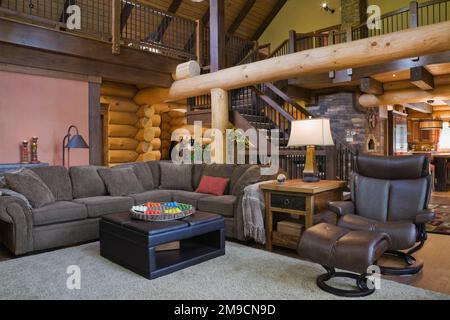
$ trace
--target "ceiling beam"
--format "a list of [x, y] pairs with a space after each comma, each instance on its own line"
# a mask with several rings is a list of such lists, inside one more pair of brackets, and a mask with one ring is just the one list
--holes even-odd
[[[154, 33], [153, 32], [153, 36], [149, 36], [150, 39], [155, 42], [161, 42], [162, 39], [172, 20], [172, 17], [166, 15], [164, 17]], [[175, 14], [179, 8], [182, 2], [182, 0], [173, 0], [167, 10], [168, 13]]]
[[122, 7], [120, 19], [120, 31], [122, 32], [125, 27], [134, 7], [134, 4], [130, 2], [126, 2], [124, 6]]
[[238, 15], [228, 29], [227, 33], [232, 34], [234, 34], [241, 24], [248, 14], [252, 8], [256, 1], [257, 0], [247, 0], [244, 5], [240, 11]]
[[430, 114], [433, 113], [433, 106], [427, 103], [408, 103], [404, 105], [404, 106], [410, 109], [414, 110], [418, 112]]
[[434, 76], [426, 69], [422, 66], [417, 66], [419, 67], [414, 67], [410, 69], [411, 73], [410, 80], [412, 84], [423, 90], [430, 90], [434, 89], [435, 86], [434, 81]]
[[383, 94], [384, 92], [383, 84], [380, 82], [372, 78], [368, 77], [366, 78], [362, 78], [360, 82], [360, 88], [362, 92], [370, 94], [379, 95]]
[[259, 38], [270, 24], [275, 17], [286, 3], [288, 1], [286, 0], [278, 0], [274, 7], [273, 7], [271, 11], [260, 26], [256, 31], [252, 37], [251, 40], [255, 41], [259, 39]]
[[442, 86], [439, 86], [432, 90], [426, 91], [422, 90], [418, 88], [399, 90], [386, 91], [383, 95], [378, 96], [367, 94], [362, 95], [359, 99], [360, 104], [366, 108], [383, 106], [386, 105], [393, 105], [398, 104], [402, 105], [406, 104], [423, 103], [431, 103], [432, 100], [437, 101], [446, 100], [450, 99], [450, 85], [446, 85]]

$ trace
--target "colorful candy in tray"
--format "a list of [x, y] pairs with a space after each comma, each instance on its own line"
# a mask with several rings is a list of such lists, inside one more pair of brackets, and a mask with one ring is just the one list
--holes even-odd
[[186, 204], [182, 204], [175, 202], [169, 202], [161, 203], [149, 202], [145, 204], [138, 206], [132, 206], [131, 213], [132, 217], [137, 219], [149, 221], [163, 221], [180, 219], [193, 214], [195, 210], [192, 205]]

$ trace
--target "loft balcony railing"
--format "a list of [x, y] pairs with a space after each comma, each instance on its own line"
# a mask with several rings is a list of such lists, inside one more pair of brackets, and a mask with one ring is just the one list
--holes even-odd
[[[68, 32], [82, 36], [87, 36], [101, 41], [112, 42], [114, 25], [119, 29], [119, 44], [123, 46], [182, 59], [196, 59], [196, 22], [138, 3], [126, 0], [117, 0], [120, 4], [120, 11], [117, 19], [114, 18], [112, 5], [113, 1], [109, 0], [1, 0], [0, 5], [0, 17], [5, 17], [19, 21]], [[80, 7], [81, 19], [81, 30], [68, 30], [66, 23], [69, 17], [66, 9], [71, 5], [76, 5]]]
[[423, 3], [411, 2], [410, 6], [391, 12], [381, 16], [380, 28], [372, 29], [368, 29], [366, 24], [362, 24], [357, 27], [352, 29], [352, 40], [358, 40], [364, 38], [376, 36], [404, 30], [409, 28], [430, 25], [450, 20], [450, 0], [434, 0]]

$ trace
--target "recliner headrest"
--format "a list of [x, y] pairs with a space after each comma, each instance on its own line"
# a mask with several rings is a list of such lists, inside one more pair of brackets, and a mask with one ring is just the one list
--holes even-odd
[[356, 157], [355, 166], [355, 171], [359, 174], [363, 176], [379, 179], [393, 180], [414, 179], [429, 176], [429, 163], [428, 158], [424, 155], [402, 156], [396, 157], [360, 155]]

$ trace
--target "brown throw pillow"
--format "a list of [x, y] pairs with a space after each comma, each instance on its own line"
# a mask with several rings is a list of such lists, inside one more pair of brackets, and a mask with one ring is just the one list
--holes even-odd
[[177, 190], [194, 191], [192, 184], [192, 165], [179, 164], [175, 164], [170, 162], [160, 162], [161, 172], [161, 184], [160, 189], [173, 190]]
[[55, 198], [49, 188], [37, 174], [30, 170], [26, 169], [13, 173], [5, 173], [5, 177], [7, 185], [10, 189], [23, 195], [27, 198], [33, 208], [39, 208], [44, 206], [55, 202]]
[[127, 168], [118, 168], [114, 169], [104, 168], [98, 169], [99, 174], [103, 180], [110, 195], [113, 196], [125, 196], [145, 192], [143, 187], [138, 180], [134, 172], [133, 168], [129, 167]]

